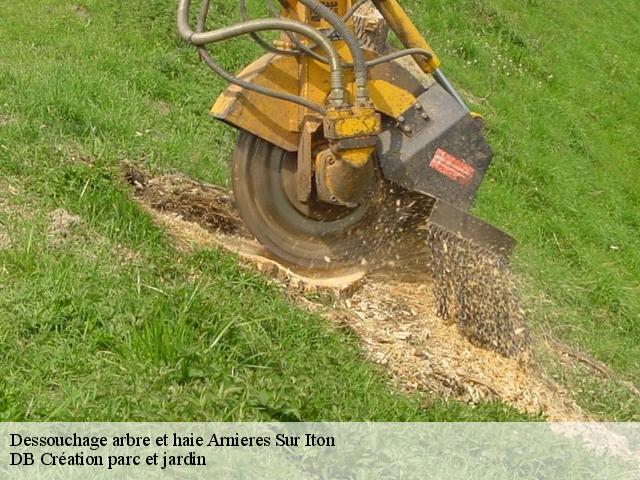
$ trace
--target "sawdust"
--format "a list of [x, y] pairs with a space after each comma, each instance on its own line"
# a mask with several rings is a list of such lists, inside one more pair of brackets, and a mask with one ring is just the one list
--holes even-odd
[[[374, 272], [341, 272], [327, 278], [313, 278], [273, 258], [248, 234], [234, 210], [230, 196], [221, 188], [190, 180], [180, 175], [150, 178], [141, 171], [129, 168], [125, 175], [133, 189], [135, 197], [172, 236], [181, 248], [219, 247], [235, 252], [246, 263], [264, 272], [288, 289], [294, 301], [307, 309], [321, 314], [336, 325], [353, 331], [361, 340], [371, 360], [385, 366], [400, 388], [410, 391], [423, 391], [443, 397], [473, 403], [494, 400], [500, 400], [525, 413], [545, 416], [549, 421], [583, 421], [588, 418], [563, 389], [543, 374], [527, 352], [518, 351], [511, 358], [483, 348], [466, 337], [455, 322], [445, 322], [439, 316], [432, 279], [420, 264], [421, 253], [395, 258], [377, 265]], [[298, 292], [319, 289], [332, 293], [333, 304], [329, 306], [312, 301]], [[407, 239], [394, 242], [394, 250], [402, 244], [400, 251], [413, 252], [412, 246], [422, 238]], [[402, 230], [411, 224], [411, 214], [395, 221], [395, 230]]]
[[406, 282], [383, 274], [373, 275], [352, 297], [339, 302], [338, 307], [327, 313], [331, 318], [347, 325], [361, 338], [373, 361], [387, 367], [400, 386], [408, 390], [424, 390], [436, 393], [443, 398], [453, 398], [472, 403], [491, 400], [502, 400], [520, 411], [533, 415], [541, 414], [554, 421], [584, 420], [585, 416], [566, 391], [545, 378], [528, 356], [507, 357], [478, 346], [462, 335], [456, 326], [442, 321], [436, 313], [436, 303], [429, 277], [414, 278]]
[[250, 235], [233, 207], [233, 200], [227, 191], [217, 186], [191, 180], [181, 175], [166, 175], [154, 178], [131, 166], [126, 169], [125, 178], [134, 188], [134, 194], [143, 206], [171, 235], [180, 248], [189, 249], [205, 246], [222, 248], [238, 255], [242, 261], [284, 285], [290, 290], [300, 293], [317, 292], [327, 292], [333, 294], [349, 294], [365, 276], [367, 270], [363, 267], [339, 268], [325, 272], [321, 275], [314, 271], [288, 264], [274, 257], [258, 242]]
[[460, 330], [471, 340], [480, 345], [493, 349], [506, 356], [513, 356], [528, 352], [530, 344], [530, 337], [523, 307], [517, 288], [517, 283], [506, 258], [479, 248], [475, 245], [434, 226], [430, 226], [427, 231], [426, 243], [430, 251], [428, 267], [434, 281], [434, 291], [436, 299], [436, 310], [442, 319], [457, 323]]
[[135, 188], [136, 196], [153, 209], [163, 212], [171, 212], [188, 221], [195, 221], [208, 229], [225, 233], [240, 233], [245, 230], [233, 206], [233, 202], [229, 194], [222, 188], [212, 185], [194, 181], [180, 175], [167, 175], [155, 178], [149, 178], [140, 170], [130, 165], [125, 172], [125, 179]]
[[530, 346], [530, 336], [516, 281], [507, 258], [491, 252], [428, 221], [435, 200], [427, 196], [403, 190], [397, 191], [390, 190], [386, 193], [387, 205], [379, 217], [375, 230], [378, 238], [377, 257], [370, 264], [372, 271], [380, 271], [404, 281], [412, 275], [428, 274], [436, 302], [436, 312], [444, 321], [456, 324], [461, 333], [478, 345], [492, 349], [505, 356], [519, 356], [528, 354]]

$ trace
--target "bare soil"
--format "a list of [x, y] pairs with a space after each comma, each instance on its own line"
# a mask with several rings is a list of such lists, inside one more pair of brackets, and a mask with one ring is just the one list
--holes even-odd
[[12, 244], [12, 242], [11, 238], [6, 230], [4, 226], [0, 225], [0, 250], [5, 250], [11, 248]]
[[64, 242], [65, 239], [70, 238], [73, 234], [75, 229], [83, 224], [82, 220], [79, 216], [72, 214], [65, 209], [59, 208], [50, 213], [50, 223], [47, 232], [47, 236], [51, 239], [54, 245]]

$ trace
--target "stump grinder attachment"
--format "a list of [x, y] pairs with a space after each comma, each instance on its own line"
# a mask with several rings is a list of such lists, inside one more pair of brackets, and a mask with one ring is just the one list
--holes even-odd
[[[233, 162], [233, 184], [237, 207], [248, 228], [274, 254], [290, 263], [316, 269], [362, 261], [379, 244], [375, 226], [380, 224], [380, 206], [390, 185], [426, 195], [436, 201], [428, 216], [429, 223], [482, 249], [508, 256], [515, 242], [510, 236], [467, 213], [493, 155], [484, 138], [481, 118], [471, 113], [442, 73], [438, 58], [396, 0], [373, 0], [373, 15], [354, 18], [364, 0], [281, 0], [277, 18], [249, 20], [244, 0], [240, 0], [241, 23], [207, 31], [208, 0], [202, 2], [195, 30], [189, 24], [190, 0], [179, 0], [178, 27], [182, 37], [197, 48], [205, 64], [231, 84], [213, 105], [213, 116], [241, 130]], [[206, 45], [247, 34], [268, 52], [234, 77], [217, 64], [206, 49]], [[386, 33], [390, 27], [406, 49], [394, 52], [386, 43]], [[280, 31], [279, 39], [269, 42], [259, 35], [267, 31]], [[374, 49], [379, 44], [386, 52]]]
[[[181, 36], [197, 48], [203, 61], [215, 72], [231, 84], [215, 102], [211, 115], [241, 130], [232, 164], [235, 204], [248, 228], [272, 253], [291, 264], [320, 269], [365, 261], [382, 242], [379, 227], [387, 190], [418, 192], [435, 200], [432, 210], [424, 213], [430, 224], [485, 250], [508, 256], [515, 242], [509, 235], [467, 213], [493, 155], [484, 138], [481, 118], [471, 113], [442, 73], [439, 60], [396, 0], [373, 0], [372, 15], [359, 18], [357, 12], [365, 2], [348, 0], [280, 0], [279, 11], [270, 19], [249, 19], [244, 0], [240, 0], [241, 23], [212, 30], [206, 28], [209, 0], [203, 0], [194, 30], [189, 23], [190, 0], [179, 0], [178, 25]], [[234, 76], [223, 69], [208, 53], [206, 45], [247, 34], [268, 52]], [[387, 30], [392, 29], [406, 49], [395, 51], [386, 44]], [[270, 43], [262, 35], [268, 31], [279, 31], [279, 37]]]

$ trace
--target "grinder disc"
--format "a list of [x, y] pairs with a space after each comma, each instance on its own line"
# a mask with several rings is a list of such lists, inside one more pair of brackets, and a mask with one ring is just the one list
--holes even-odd
[[374, 229], [380, 202], [378, 195], [372, 195], [353, 208], [325, 203], [313, 198], [304, 203], [299, 201], [296, 194], [296, 183], [297, 153], [288, 152], [246, 131], [241, 130], [233, 159], [233, 186], [236, 205], [240, 215], [251, 233], [273, 254], [289, 263], [309, 268], [331, 268], [362, 263], [375, 249]]

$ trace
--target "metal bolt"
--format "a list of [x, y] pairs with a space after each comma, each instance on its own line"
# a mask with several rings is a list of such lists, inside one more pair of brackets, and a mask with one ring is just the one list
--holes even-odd
[[332, 165], [335, 163], [335, 157], [333, 156], [329, 156], [328, 158], [328, 162], [331, 166]]
[[331, 202], [336, 203], [337, 203], [337, 197], [335, 195], [331, 195], [330, 198]]
[[429, 115], [425, 112], [424, 111], [421, 115], [423, 119], [427, 120], [429, 117]]
[[412, 128], [408, 126], [405, 126], [402, 128], [405, 133], [410, 134], [412, 133]]
[[403, 123], [405, 121], [405, 117], [403, 116], [399, 116], [398, 118], [398, 122]]
[[415, 105], [415, 109], [420, 110], [423, 108], [421, 104], [420, 103], [416, 103]]

